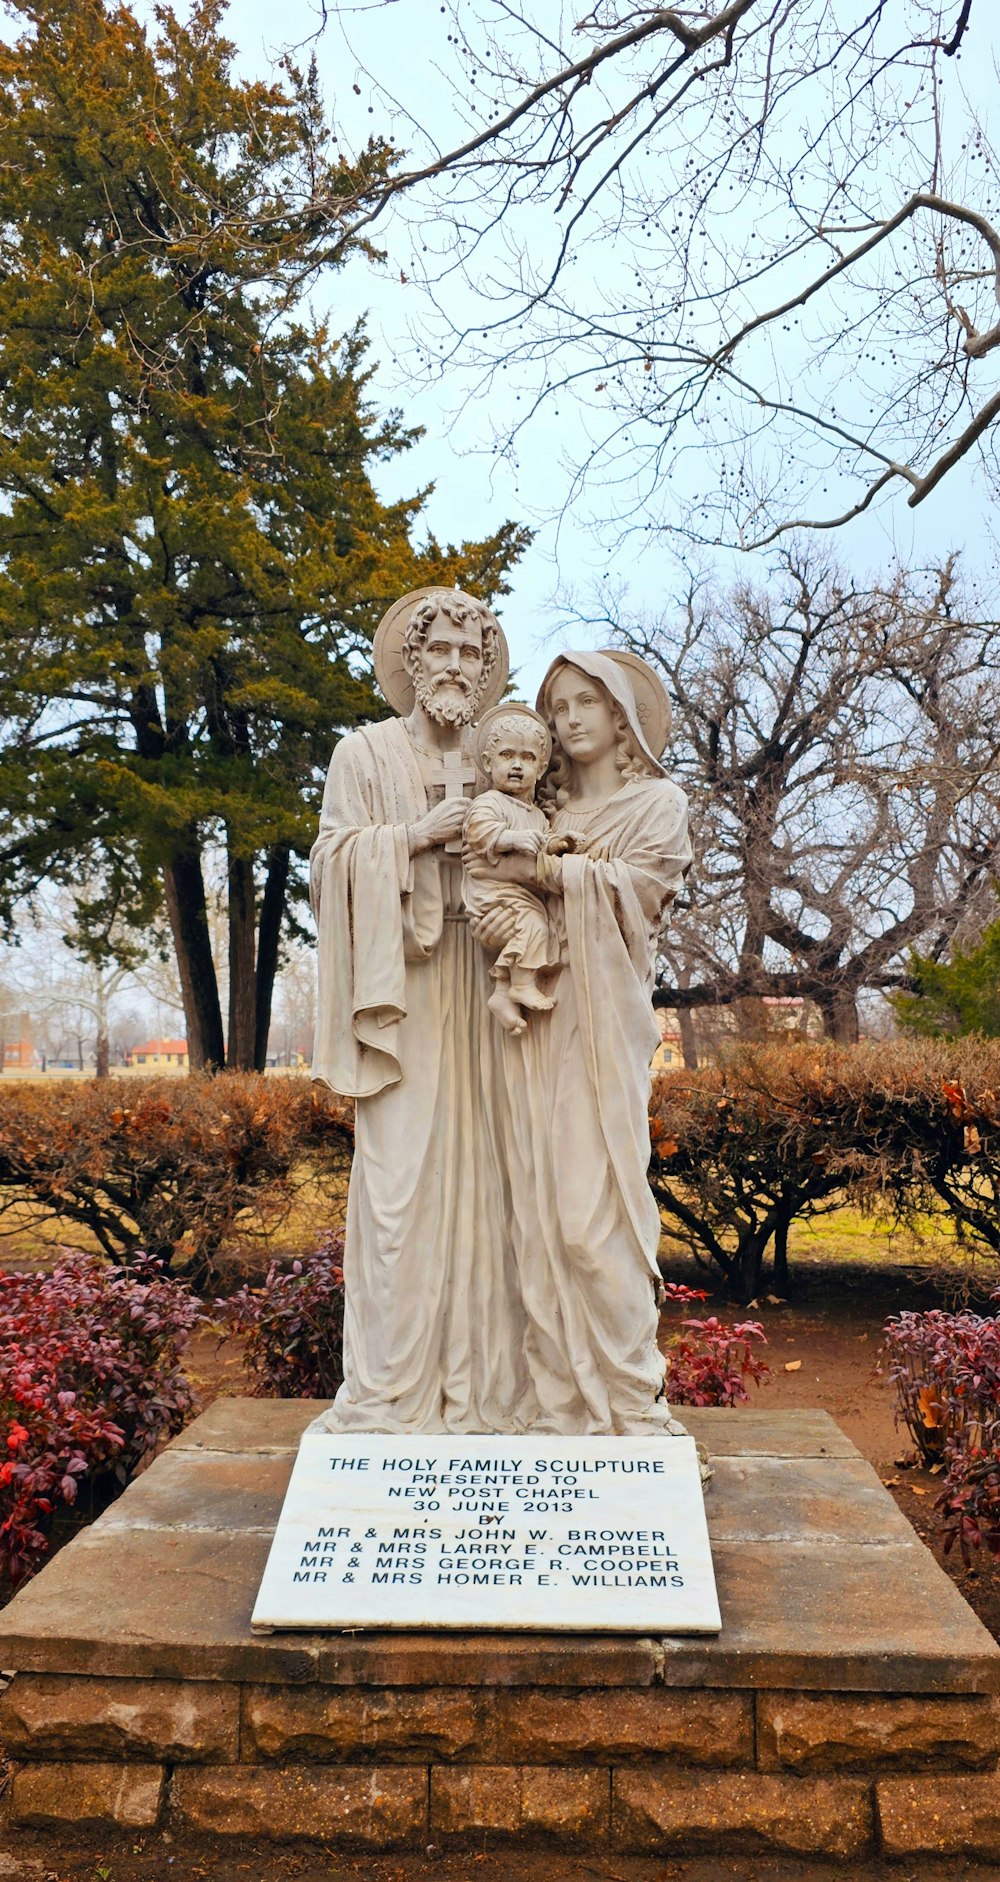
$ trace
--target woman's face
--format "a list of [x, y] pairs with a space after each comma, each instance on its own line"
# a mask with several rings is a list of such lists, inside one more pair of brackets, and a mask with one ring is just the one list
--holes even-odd
[[548, 701], [557, 739], [562, 749], [574, 763], [586, 766], [602, 759], [615, 750], [618, 736], [609, 699], [603, 688], [575, 667], [568, 665], [559, 669], [550, 687]]

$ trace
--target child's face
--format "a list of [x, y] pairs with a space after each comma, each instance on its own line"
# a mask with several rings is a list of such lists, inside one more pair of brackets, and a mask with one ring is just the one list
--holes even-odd
[[503, 735], [492, 759], [490, 770], [493, 786], [506, 794], [526, 799], [532, 798], [543, 769], [542, 758], [531, 738], [514, 732]]

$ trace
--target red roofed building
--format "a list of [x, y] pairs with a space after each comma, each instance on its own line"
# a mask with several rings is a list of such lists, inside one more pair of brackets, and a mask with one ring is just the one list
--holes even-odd
[[660, 1043], [653, 1055], [650, 1069], [652, 1074], [669, 1071], [684, 1066], [682, 1040], [674, 1009], [658, 1008], [654, 1010], [660, 1033]]
[[153, 1039], [144, 1044], [131, 1048], [126, 1055], [126, 1062], [131, 1068], [153, 1070], [172, 1068], [188, 1069], [188, 1049], [186, 1039]]

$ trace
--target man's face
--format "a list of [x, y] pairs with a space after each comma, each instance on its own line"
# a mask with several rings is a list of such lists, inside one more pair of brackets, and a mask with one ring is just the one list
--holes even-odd
[[532, 740], [514, 733], [509, 735], [504, 733], [493, 755], [490, 769], [493, 786], [507, 794], [523, 800], [531, 800], [543, 768], [541, 755]]
[[483, 670], [482, 630], [478, 624], [468, 620], [457, 624], [439, 609], [432, 621], [423, 644], [416, 649], [413, 661], [413, 680], [417, 703], [433, 718], [443, 723], [466, 724], [472, 721]]

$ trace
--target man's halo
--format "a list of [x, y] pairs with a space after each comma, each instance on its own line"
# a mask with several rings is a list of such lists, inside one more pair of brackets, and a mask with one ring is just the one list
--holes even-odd
[[[417, 604], [434, 595], [451, 600], [460, 599], [475, 607], [489, 608], [487, 604], [456, 589], [437, 584], [410, 592], [393, 603], [382, 618], [373, 641], [373, 661], [377, 683], [386, 701], [399, 716], [406, 717], [413, 711], [415, 700], [413, 682], [404, 664], [402, 654], [404, 637], [409, 620]], [[509, 669], [509, 653], [505, 637], [498, 624], [498, 644], [497, 659], [477, 702], [477, 715], [501, 699], [507, 684]]]

